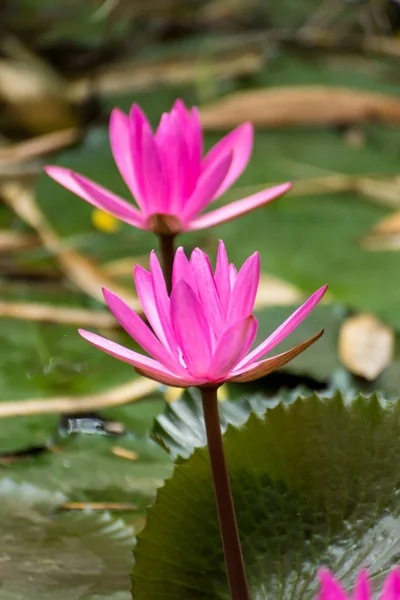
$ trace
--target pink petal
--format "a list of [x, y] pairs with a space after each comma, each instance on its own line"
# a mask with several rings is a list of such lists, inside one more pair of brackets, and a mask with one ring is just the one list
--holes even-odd
[[144, 225], [143, 218], [140, 212], [128, 203], [108, 190], [86, 178], [66, 168], [53, 166], [47, 166], [45, 169], [46, 173], [56, 181], [94, 206], [111, 214], [132, 226], [144, 229]]
[[175, 373], [184, 374], [184, 370], [179, 363], [165, 348], [138, 315], [116, 295], [107, 289], [103, 288], [104, 297], [109, 308], [117, 320], [125, 330], [144, 350], [168, 369]]
[[197, 379], [189, 375], [189, 374], [185, 377], [176, 378], [172, 375], [157, 373], [155, 376], [154, 372], [149, 369], [143, 367], [137, 368], [135, 366], [135, 369], [139, 374], [149, 378], [154, 379], [159, 382], [166, 385], [175, 387], [180, 388], [184, 388], [203, 385], [208, 382], [204, 379]]
[[202, 131], [199, 112], [197, 108], [193, 106], [191, 116], [191, 123], [189, 131], [188, 143], [192, 167], [192, 176], [195, 182], [200, 177], [201, 171], [201, 161], [203, 149], [203, 144]]
[[130, 118], [118, 109], [114, 109], [111, 114], [109, 130], [110, 140], [111, 147], [114, 159], [121, 174], [136, 201], [143, 208], [141, 200], [141, 194], [137, 184], [133, 168], [132, 145], [132, 139], [133, 133], [131, 127]]
[[234, 288], [237, 277], [237, 270], [234, 264], [230, 264], [229, 267], [229, 271], [230, 287], [232, 293], [233, 288]]
[[232, 153], [223, 156], [217, 161], [210, 166], [210, 168], [203, 172], [198, 181], [196, 188], [184, 207], [181, 217], [182, 221], [188, 222], [205, 208], [209, 204], [229, 169], [232, 159]]
[[192, 268], [184, 252], [183, 247], [179, 247], [175, 253], [173, 266], [172, 281], [172, 287], [175, 287], [180, 280], [184, 280], [192, 289], [196, 295], [198, 295], [197, 288], [194, 277], [193, 273]]
[[151, 129], [150, 125], [145, 115], [137, 105], [133, 105], [130, 112], [129, 117], [131, 128], [131, 153], [133, 173], [136, 183], [137, 201], [143, 212], [147, 214], [149, 212], [148, 201], [146, 194], [145, 183], [143, 169], [143, 132], [144, 128]]
[[180, 125], [182, 129], [186, 129], [189, 125], [190, 121], [190, 114], [185, 104], [181, 98], [177, 98], [173, 105], [171, 112], [176, 114], [178, 116]]
[[226, 319], [231, 291], [230, 283], [229, 266], [228, 258], [225, 246], [221, 239], [219, 242], [218, 250], [215, 273], [215, 282], [224, 319]]
[[258, 323], [254, 316], [248, 316], [236, 323], [225, 331], [220, 339], [212, 358], [210, 374], [210, 378], [218, 380], [228, 375], [234, 367], [248, 351], [254, 341], [257, 331]]
[[201, 173], [202, 141], [202, 133], [200, 119], [198, 109], [194, 107], [191, 111], [188, 110], [182, 100], [178, 99], [174, 104], [171, 114], [176, 120], [179, 131], [184, 136], [186, 153], [188, 158], [187, 171], [187, 180], [188, 186], [187, 190], [191, 195], [194, 190]]
[[143, 178], [145, 194], [147, 200], [147, 204], [146, 208], [149, 213], [166, 213], [168, 210], [168, 192], [166, 175], [165, 175], [158, 148], [149, 126], [145, 124], [142, 131], [142, 160]]
[[255, 380], [265, 376], [274, 371], [278, 370], [305, 350], [322, 336], [324, 330], [321, 330], [318, 334], [306, 341], [298, 345], [286, 352], [262, 361], [253, 363], [243, 368], [243, 367], [239, 369], [239, 364], [231, 374], [228, 381], [239, 382], [246, 382]]
[[173, 328], [186, 365], [190, 373], [194, 377], [204, 377], [208, 372], [211, 359], [211, 342], [209, 329], [201, 303], [191, 288], [185, 281], [181, 280], [177, 284], [173, 289], [171, 295], [171, 315]]
[[319, 569], [320, 590], [318, 600], [347, 600], [347, 596], [345, 592], [341, 586], [336, 580], [332, 574], [326, 569]]
[[167, 376], [174, 379], [174, 374], [172, 373], [161, 364], [154, 360], [136, 352], [126, 348], [112, 341], [90, 332], [80, 329], [78, 331], [81, 336], [94, 346], [108, 354], [122, 361], [130, 364], [137, 368], [144, 368], [149, 374], [148, 376], [157, 381], [160, 376], [162, 377]]
[[189, 226], [189, 230], [197, 230], [215, 226], [229, 221], [250, 212], [287, 192], [291, 187], [291, 183], [288, 183], [273, 187], [238, 201], [230, 203], [217, 209], [198, 217], [191, 222]]
[[245, 261], [237, 276], [232, 292], [229, 304], [227, 319], [227, 323], [231, 324], [251, 314], [253, 310], [255, 300], [258, 288], [260, 275], [260, 257], [257, 251]]
[[352, 599], [353, 600], [370, 600], [371, 596], [371, 591], [368, 579], [368, 573], [366, 569], [362, 569], [357, 578]]
[[206, 254], [197, 247], [192, 253], [190, 261], [197, 287], [199, 298], [204, 310], [204, 314], [215, 336], [215, 340], [219, 338], [224, 326], [224, 321], [217, 291], [210, 262]]
[[150, 255], [150, 271], [154, 297], [157, 311], [168, 347], [171, 349], [175, 356], [178, 356], [178, 346], [172, 329], [171, 320], [170, 298], [169, 298], [163, 273], [155, 251], [153, 250]]
[[233, 159], [229, 170], [224, 180], [213, 197], [218, 197], [232, 185], [239, 177], [245, 168], [249, 160], [253, 143], [253, 126], [248, 122], [239, 126], [219, 141], [207, 154], [204, 158], [202, 163], [203, 171], [207, 169], [224, 154], [228, 151], [233, 151]]
[[380, 598], [380, 600], [400, 600], [400, 570], [397, 566], [388, 574], [385, 580]]
[[169, 345], [159, 313], [154, 295], [153, 283], [151, 275], [139, 265], [135, 265], [134, 270], [134, 279], [137, 292], [144, 312], [154, 332], [164, 347], [174, 353], [173, 348]]
[[322, 298], [326, 291], [328, 286], [326, 285], [319, 289], [300, 307], [263, 342], [252, 351], [241, 363], [237, 368], [243, 368], [260, 358], [275, 347], [284, 339], [306, 318], [319, 302]]
[[184, 132], [180, 129], [176, 115], [174, 113], [163, 115], [156, 135], [160, 153], [168, 182], [169, 197], [168, 198], [168, 213], [179, 215], [183, 207], [183, 203], [191, 194], [193, 190], [193, 186], [189, 180], [190, 176], [190, 160], [184, 136]]

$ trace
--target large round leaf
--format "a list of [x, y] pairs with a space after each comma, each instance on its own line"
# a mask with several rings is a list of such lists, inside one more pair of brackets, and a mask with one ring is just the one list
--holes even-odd
[[[275, 598], [314, 598], [316, 591], [316, 571], [318, 566], [326, 565], [335, 570], [347, 586], [352, 582], [356, 571], [363, 565], [369, 566], [372, 572], [382, 574], [390, 565], [399, 560], [400, 545], [398, 541], [400, 476], [398, 470], [400, 455], [400, 403], [387, 404], [376, 397], [367, 398], [360, 396], [347, 404], [339, 394], [327, 400], [314, 395], [268, 409], [263, 418], [253, 413], [242, 427], [229, 426], [224, 436], [224, 441], [247, 570], [254, 599]], [[155, 505], [150, 509], [146, 528], [140, 535], [135, 553], [136, 565], [133, 572], [134, 600], [151, 598], [186, 599], [226, 599], [228, 593], [207, 449], [198, 447], [189, 459], [177, 465], [173, 476], [159, 492]], [[188, 414], [194, 415], [188, 404]]]
[[102, 598], [109, 600], [126, 600], [129, 596], [130, 583], [128, 573], [132, 561], [131, 548], [134, 542], [133, 531], [121, 520], [115, 519], [107, 513], [97, 514], [91, 512], [77, 513], [55, 512], [56, 507], [66, 499], [61, 492], [51, 493], [29, 484], [16, 484], [8, 479], [1, 479], [0, 484], [1, 518], [0, 545], [1, 600], [23, 600], [29, 597], [38, 600], [91, 600]]

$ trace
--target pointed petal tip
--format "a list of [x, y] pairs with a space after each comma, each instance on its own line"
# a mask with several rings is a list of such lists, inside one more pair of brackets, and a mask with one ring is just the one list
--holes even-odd
[[138, 104], [134, 103], [131, 106], [129, 113], [129, 118], [133, 120], [134, 121], [138, 120], [142, 120], [147, 123], [147, 119], [144, 113]]
[[149, 271], [148, 271], [143, 267], [139, 264], [135, 264], [133, 270], [133, 272], [134, 278], [137, 273], [145, 273], [148, 275], [149, 275]]
[[243, 132], [241, 133], [252, 138], [254, 133], [254, 127], [252, 122], [251, 121], [247, 121], [242, 124], [238, 126], [237, 130]]
[[103, 286], [101, 289], [102, 291], [103, 296], [107, 304], [108, 305], [109, 305], [109, 301], [111, 301], [111, 303], [114, 298], [120, 298], [114, 292]]
[[328, 289], [329, 285], [327, 284], [325, 284], [317, 290], [314, 294], [319, 296], [319, 300], [318, 301], [323, 297]]
[[83, 329], [79, 328], [77, 330], [80, 336], [87, 340], [89, 340], [89, 337], [94, 334], [93, 333]]
[[172, 106], [172, 108], [171, 112], [174, 111], [182, 111], [187, 115], [191, 113], [191, 111], [186, 105], [183, 99], [179, 98], [177, 98]]
[[73, 175], [73, 173], [71, 170], [61, 166], [55, 165], [44, 165], [43, 169], [51, 178], [56, 179], [58, 175], [68, 174]]
[[250, 255], [251, 256], [247, 259], [253, 266], [253, 263], [256, 268], [257, 266], [259, 271], [260, 270], [261, 264], [261, 260], [260, 253], [257, 251], [254, 252], [254, 253]]
[[133, 277], [136, 288], [137, 288], [137, 278], [144, 274], [148, 276], [150, 275], [149, 270], [148, 272], [145, 268], [138, 264], [135, 264], [133, 270]]
[[116, 107], [112, 109], [110, 115], [110, 122], [118, 118], [127, 118], [127, 116], [120, 108]]
[[320, 581], [324, 579], [332, 579], [333, 577], [333, 576], [328, 568], [324, 567], [322, 567], [318, 569], [318, 577]]
[[228, 381], [237, 382], [245, 382], [257, 380], [279, 369], [295, 358], [318, 340], [323, 335], [324, 331], [323, 328], [314, 336], [285, 352], [267, 359], [262, 360], [258, 363], [253, 363], [237, 371], [237, 373], [233, 372]]
[[149, 261], [150, 271], [154, 271], [154, 269], [157, 269], [157, 272], [161, 272], [162, 274], [162, 271], [159, 259], [155, 250], [153, 248], [150, 253]]

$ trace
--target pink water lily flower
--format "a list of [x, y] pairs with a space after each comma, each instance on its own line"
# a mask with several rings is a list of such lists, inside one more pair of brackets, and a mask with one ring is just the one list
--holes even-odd
[[146, 325], [142, 319], [117, 296], [107, 289], [103, 290], [106, 303], [123, 328], [151, 357], [143, 355], [93, 333], [80, 330], [80, 334], [92, 344], [107, 353], [134, 366], [138, 372], [159, 382], [176, 387], [205, 386], [217, 386], [226, 381], [244, 382], [259, 378], [281, 367], [304, 350], [319, 338], [322, 332], [286, 352], [267, 359], [262, 358], [268, 353], [296, 328], [318, 303], [326, 291], [327, 286], [320, 288], [261, 344], [249, 352], [257, 333], [257, 320], [252, 314], [260, 276], [260, 259], [257, 251], [246, 260], [239, 272], [229, 262], [223, 241], [219, 245], [216, 268], [213, 272], [207, 255], [196, 247], [188, 261], [182, 248], [177, 249], [174, 260], [171, 296], [168, 296], [164, 277], [155, 252], [150, 255], [150, 272], [136, 264], [134, 271], [134, 278], [138, 295], [151, 329]]
[[[368, 579], [368, 574], [365, 569], [360, 572], [356, 581], [353, 593], [351, 597], [347, 595], [343, 588], [328, 569], [321, 569], [319, 572], [320, 585], [319, 600], [354, 600], [372, 600], [373, 597]], [[400, 570], [397, 566], [386, 577], [381, 593], [378, 600], [400, 600]]]
[[137, 105], [133, 105], [129, 117], [117, 109], [113, 110], [110, 121], [110, 142], [115, 162], [136, 203], [137, 207], [83, 176], [67, 168], [49, 165], [44, 170], [56, 181], [94, 206], [107, 212], [132, 226], [165, 235], [210, 227], [237, 217], [262, 205], [289, 190], [290, 184], [279, 185], [255, 194], [202, 215], [202, 211], [214, 200], [223, 194], [239, 177], [248, 163], [253, 143], [252, 125], [245, 122], [219, 141], [207, 154], [203, 157], [203, 135], [198, 111], [195, 107], [189, 111], [181, 100], [177, 100], [170, 113], [164, 113], [154, 134], [146, 117]]

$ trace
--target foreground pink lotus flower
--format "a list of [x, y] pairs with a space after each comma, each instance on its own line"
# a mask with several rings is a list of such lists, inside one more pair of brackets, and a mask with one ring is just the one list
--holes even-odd
[[290, 184], [279, 185], [217, 209], [204, 215], [198, 216], [211, 202], [219, 197], [232, 185], [245, 169], [251, 153], [253, 138], [251, 123], [243, 124], [224, 137], [203, 157], [203, 137], [198, 111], [194, 107], [190, 112], [181, 100], [177, 100], [170, 113], [164, 113], [155, 134], [139, 106], [133, 105], [129, 117], [116, 108], [112, 113], [110, 123], [110, 141], [114, 159], [122, 176], [136, 201], [138, 208], [108, 190], [67, 168], [52, 166], [44, 168], [49, 176], [68, 189], [96, 207], [137, 228], [149, 230], [162, 235], [175, 235], [181, 231], [196, 230], [213, 226], [240, 216], [266, 203], [289, 190]]
[[[321, 569], [319, 572], [320, 585], [319, 600], [349, 600], [350, 597], [347, 595], [342, 587], [332, 574], [326, 569]], [[379, 600], [400, 600], [400, 568], [395, 568], [386, 577]], [[362, 570], [357, 579], [352, 596], [352, 600], [372, 600], [372, 596], [370, 585], [368, 581], [368, 574], [366, 570]]]
[[136, 264], [134, 275], [137, 292], [145, 314], [153, 330], [115, 294], [105, 289], [104, 296], [111, 311], [125, 330], [152, 358], [145, 356], [95, 334], [80, 330], [80, 334], [92, 344], [107, 353], [134, 366], [136, 370], [148, 377], [165, 384], [178, 387], [203, 386], [216, 387], [226, 381], [242, 382], [255, 380], [281, 367], [300, 353], [319, 338], [322, 332], [288, 351], [271, 358], [260, 360], [296, 328], [318, 303], [326, 291], [327, 285], [317, 291], [261, 344], [249, 353], [257, 332], [257, 320], [252, 314], [260, 276], [260, 258], [257, 252], [248, 258], [238, 273], [233, 265], [229, 263], [224, 244], [220, 241], [215, 274], [212, 270], [208, 257], [197, 247], [188, 261], [181, 247], [175, 253], [172, 278], [172, 291], [169, 298], [160, 264], [153, 250], [150, 259], [150, 273]]

